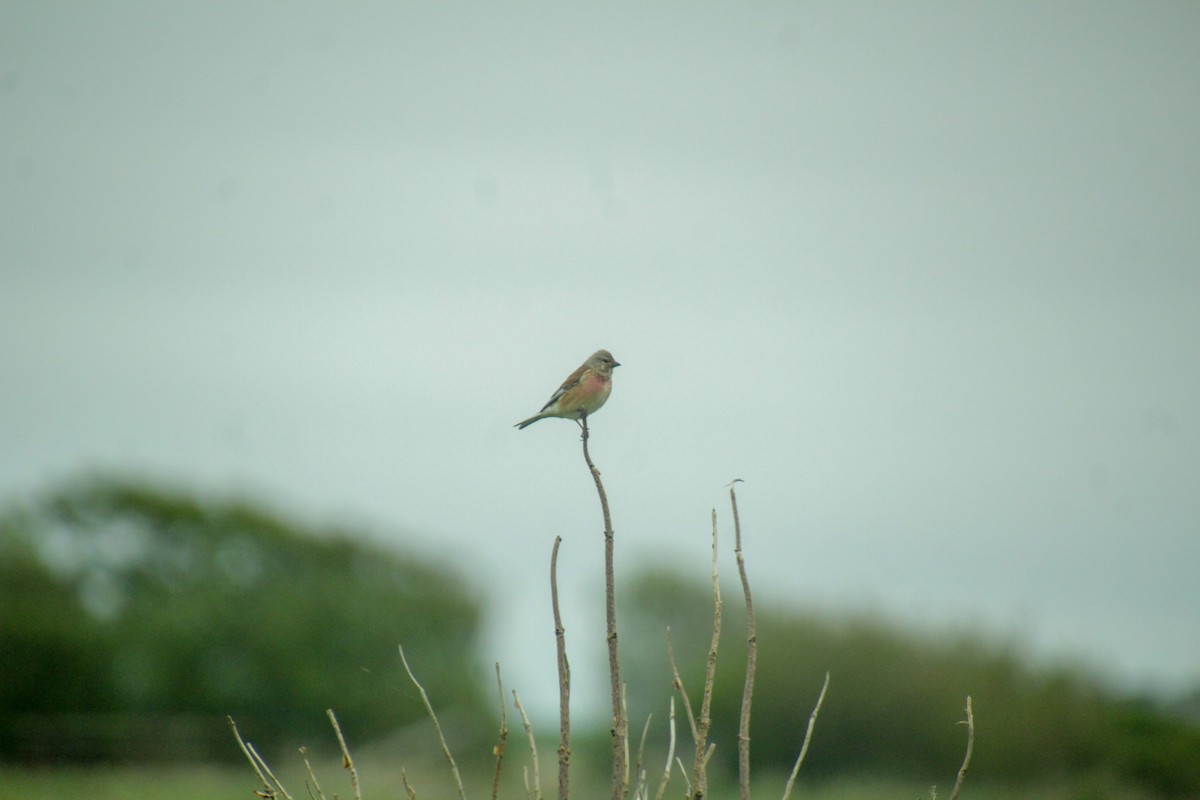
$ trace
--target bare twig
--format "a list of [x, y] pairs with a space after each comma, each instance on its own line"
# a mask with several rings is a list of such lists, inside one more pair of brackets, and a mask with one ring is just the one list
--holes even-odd
[[692, 782], [693, 790], [692, 797], [698, 800], [707, 795], [707, 764], [712, 754], [712, 749], [707, 740], [711, 724], [711, 704], [721, 626], [722, 610], [718, 571], [718, 539], [716, 509], [712, 513], [712, 577], [714, 610], [712, 635], [706, 661], [706, 668], [700, 714], [695, 726], [696, 739]]
[[698, 740], [699, 734], [689, 697], [683, 685], [675, 658], [670, 626], [667, 630], [667, 643], [668, 657], [672, 672], [674, 689], [680, 694], [684, 706], [684, 710], [689, 724], [694, 741]]
[[400, 771], [403, 786], [410, 800], [416, 800], [416, 792], [409, 781], [407, 774], [403, 766]]
[[266, 762], [256, 751], [252, 743], [248, 742], [246, 746], [255, 759], [259, 762], [264, 770], [286, 800], [291, 800], [291, 798], [284, 788], [281, 783], [273, 773]]
[[240, 748], [251, 764], [263, 785], [263, 790], [259, 795], [267, 800], [282, 796], [286, 800], [292, 800], [290, 795], [274, 775], [267, 764], [256, 751], [251, 743], [244, 741], [232, 717], [226, 716], [233, 734]]
[[677, 757], [676, 761], [680, 774], [682, 775], [685, 782], [685, 789], [684, 796], [689, 798], [692, 794], [692, 785], [688, 777], [687, 771], [683, 764], [681, 759]]
[[496, 661], [495, 668], [500, 710], [500, 720], [498, 742], [494, 749], [494, 754], [496, 759], [493, 777], [492, 800], [497, 800], [498, 790], [508, 731], [506, 705], [506, 701], [502, 682], [500, 664]]
[[709, 762], [716, 749], [715, 743], [709, 743], [702, 759], [702, 766], [706, 769]]
[[645, 746], [649, 728], [652, 718], [652, 714], [647, 716], [640, 739], [637, 755], [634, 773], [636, 777], [636, 784], [634, 794], [635, 800], [644, 800], [646, 789], [646, 774], [644, 766], [644, 760]]
[[448, 747], [439, 722], [426, 692], [414, 675], [404, 655], [403, 647], [399, 645], [399, 653], [404, 667], [411, 681], [417, 689], [435, 728], [436, 734], [444, 755], [450, 766], [458, 791], [460, 800], [466, 800], [465, 791], [457, 765]]
[[269, 782], [251, 753], [245, 742], [241, 736], [232, 717], [227, 715], [227, 720], [239, 746], [245, 756], [258, 776], [266, 792], [271, 793], [272, 789]]
[[533, 793], [529, 792], [528, 775], [526, 781], [527, 794], [534, 800], [541, 800], [540, 774], [537, 748], [532, 726], [515, 690], [513, 690], [514, 704], [522, 720], [530, 748], [533, 780]]
[[556, 537], [552, 550], [550, 576], [551, 594], [556, 643], [559, 691], [560, 739], [557, 752], [558, 764], [558, 800], [568, 800], [569, 790], [570, 734], [570, 669], [565, 644], [565, 634], [560, 611], [557, 581], [557, 560], [561, 537]]
[[812, 736], [816, 720], [826, 695], [830, 679], [830, 673], [826, 672], [824, 683], [808, 722], [806, 732], [802, 746], [785, 787], [782, 799], [788, 800], [792, 790], [801, 765], [807, 753]]
[[666, 790], [675, 758], [676, 737], [675, 710], [674, 697], [670, 698], [669, 729], [669, 746], [664, 769], [655, 796], [655, 800], [662, 800]]
[[[624, 739], [624, 750], [623, 752], [625, 769], [622, 778], [623, 793], [627, 796], [630, 776], [629, 771], [630, 759], [629, 739], [627, 735]], [[628, 714], [626, 702], [626, 686], [622, 683], [621, 690], [621, 711], [622, 719], [628, 720]]]
[[950, 796], [950, 800], [957, 800], [958, 796], [963, 784], [972, 754], [974, 739], [974, 723], [971, 697], [967, 695], [965, 710], [966, 710], [967, 742], [964, 759], [958, 773], [954, 787]]
[[730, 496], [735, 532], [735, 555], [744, 595], [747, 618], [747, 663], [739, 723], [738, 742], [739, 789], [741, 800], [750, 800], [750, 728], [751, 710], [756, 668], [757, 650], [756, 627], [752, 595], [745, 566], [741, 535], [740, 522], [734, 485], [742, 480], [736, 478], [730, 485]]
[[[300, 747], [299, 750], [306, 768], [307, 774], [311, 783], [311, 787], [315, 788], [317, 797], [321, 800], [326, 800], [325, 796], [322, 790], [309, 760], [307, 747]], [[310, 787], [310, 797], [312, 792]]]
[[362, 800], [362, 796], [357, 771], [354, 765], [341, 730], [335, 715], [332, 709], [327, 709], [327, 714], [334, 730], [343, 756], [343, 767], [349, 772], [352, 789], [356, 800]]
[[612, 710], [612, 800], [623, 800], [627, 787], [627, 757], [626, 752], [627, 722], [622, 709], [615, 602], [614, 559], [614, 537], [607, 499], [601, 480], [600, 473], [591, 460], [588, 449], [588, 439], [589, 435], [586, 415], [581, 419], [583, 456], [596, 485], [604, 520], [605, 556], [606, 612]]

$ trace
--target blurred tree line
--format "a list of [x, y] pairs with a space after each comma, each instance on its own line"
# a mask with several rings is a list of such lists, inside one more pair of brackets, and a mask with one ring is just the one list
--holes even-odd
[[[1115, 696], [1084, 670], [1068, 666], [1036, 667], [1014, 645], [969, 634], [919, 634], [865, 614], [832, 617], [778, 610], [760, 602], [755, 604], [758, 654], [751, 732], [751, 757], [756, 773], [791, 770], [826, 671], [831, 673], [830, 686], [801, 775], [809, 779], [867, 771], [951, 786], [965, 749], [965, 696], [972, 695], [977, 733], [970, 778], [1024, 783], [1089, 775], [1137, 785], [1168, 796], [1195, 797], [1200, 790], [1200, 724], [1168, 714], [1154, 703]], [[671, 684], [665, 629], [669, 626], [682, 678], [697, 711], [712, 628], [712, 584], [656, 570], [632, 579], [624, 596], [623, 635], [623, 662], [634, 723], [649, 713], [663, 720]], [[723, 619], [712, 710], [715, 762], [736, 774], [737, 732], [745, 674], [746, 620], [741, 585], [722, 583]], [[681, 713], [679, 735], [687, 741], [687, 727]]]
[[[334, 708], [346, 733], [359, 743], [426, 717], [402, 673], [396, 647], [401, 643], [452, 738], [491, 741], [495, 735], [489, 672], [479, 668], [480, 600], [467, 581], [446, 569], [368, 543], [360, 533], [299, 526], [250, 503], [209, 499], [134, 482], [99, 479], [74, 483], [0, 515], [0, 760], [241, 759], [224, 720], [228, 713], [260, 748], [332, 745], [324, 709]], [[871, 772], [951, 785], [965, 745], [963, 699], [972, 694], [978, 728], [971, 778], [1029, 782], [1094, 774], [1178, 797], [1200, 794], [1200, 725], [1145, 701], [1118, 697], [1081, 669], [1033, 666], [1014, 645], [971, 635], [917, 634], [865, 615], [820, 616], [780, 610], [758, 602], [759, 660], [751, 730], [755, 774], [790, 770], [826, 669], [833, 675], [802, 777]], [[711, 630], [711, 585], [667, 571], [650, 571], [619, 581], [622, 671], [628, 685], [632, 730], [653, 712], [660, 733], [672, 687], [664, 631], [670, 625], [680, 670], [697, 706]], [[739, 584], [723, 585], [724, 619], [713, 710], [714, 767], [735, 770], [737, 728], [745, 666], [745, 621]], [[679, 718], [680, 747], [688, 747], [687, 725]], [[587, 731], [578, 730], [577, 749], [586, 750]]]
[[0, 521], [0, 758], [29, 761], [239, 757], [224, 717], [232, 714], [247, 737], [262, 746], [333, 742], [324, 709], [334, 708], [343, 727], [360, 740], [392, 730], [425, 715], [404, 681], [396, 646], [403, 643], [432, 696], [483, 723], [475, 658], [480, 606], [462, 577], [340, 531], [308, 529], [246, 502], [207, 501], [188, 494], [117, 480], [96, 479], [73, 484], [36, 502], [9, 510]]

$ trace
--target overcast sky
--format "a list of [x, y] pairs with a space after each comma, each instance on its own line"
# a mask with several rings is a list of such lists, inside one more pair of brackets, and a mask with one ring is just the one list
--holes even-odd
[[301, 520], [349, 520], [452, 559], [492, 596], [492, 615], [515, 620], [490, 636], [485, 657], [504, 661], [508, 683], [552, 709], [553, 641], [545, 574], [554, 535], [564, 536], [560, 565], [579, 680], [602, 678], [602, 524], [573, 423], [554, 419], [514, 430], [597, 347], [621, 360], [609, 404], [593, 418], [592, 454], [605, 476], [623, 570], [668, 563], [706, 577], [712, 507], [731, 534], [725, 484], [738, 477], [749, 567], [764, 603], [876, 610], [922, 626], [971, 625], [1019, 640], [1043, 657], [1081, 656], [1126, 685], [1176, 688], [1200, 678], [1200, 4], [1183, 2], [556, 4], [56, 3], [0, 3], [0, 495], [11, 503], [88, 469], [125, 470], [211, 491], [248, 493]]

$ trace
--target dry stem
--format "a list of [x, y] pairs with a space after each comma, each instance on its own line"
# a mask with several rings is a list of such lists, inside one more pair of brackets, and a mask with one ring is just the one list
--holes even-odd
[[[362, 796], [357, 771], [354, 765], [341, 730], [334, 713], [332, 709], [327, 709], [327, 714], [334, 730], [343, 756], [343, 765], [348, 771], [350, 775], [351, 784], [356, 800], [362, 800]], [[403, 652], [401, 648], [401, 656], [403, 660]]]
[[230, 727], [240, 748], [251, 764], [263, 785], [263, 791], [259, 794], [265, 798], [277, 798], [280, 794], [286, 800], [292, 800], [290, 795], [274, 775], [267, 764], [254, 749], [252, 744], [244, 741], [232, 717], [227, 716]]
[[534, 800], [541, 800], [540, 774], [537, 748], [532, 726], [515, 690], [513, 690], [514, 704], [522, 720], [530, 748], [533, 780], [533, 791], [529, 792], [528, 773], [526, 775], [526, 784], [527, 794]]
[[465, 791], [457, 765], [448, 747], [439, 722], [427, 694], [413, 673], [404, 654], [403, 647], [399, 645], [399, 651], [402, 663], [411, 681], [417, 689], [431, 719], [443, 753], [449, 764], [458, 790], [460, 800], [466, 800]]
[[405, 769], [402, 767], [400, 770], [402, 784], [410, 800], [416, 800], [417, 795], [415, 789], [410, 783]]
[[506, 706], [499, 662], [495, 662], [495, 668], [500, 710], [500, 722], [498, 738], [498, 742], [494, 750], [496, 759], [493, 777], [492, 800], [497, 800], [501, 769], [504, 756], [507, 736], [508, 732]]
[[[326, 800], [325, 796], [316, 777], [309, 760], [307, 747], [300, 747], [299, 750], [306, 769], [307, 774], [312, 783], [312, 787], [315, 787], [316, 793], [320, 800]], [[310, 789], [310, 797], [311, 795], [311, 787]]]
[[680, 695], [684, 706], [684, 710], [689, 724], [694, 741], [698, 740], [699, 736], [689, 697], [683, 685], [677, 665], [673, 648], [673, 644], [670, 627], [667, 627], [667, 644], [668, 656], [673, 678], [673, 686]]
[[713, 630], [706, 662], [706, 668], [700, 715], [694, 727], [695, 735], [695, 748], [692, 785], [692, 797], [699, 800], [707, 795], [707, 779], [706, 768], [714, 747], [709, 745], [707, 740], [711, 722], [711, 704], [721, 626], [722, 610], [722, 602], [720, 594], [718, 570], [718, 538], [715, 508], [712, 512], [712, 577], [714, 609], [713, 614]]
[[806, 732], [802, 746], [785, 787], [782, 799], [788, 800], [801, 765], [807, 753], [817, 717], [824, 701], [829, 684], [830, 674], [826, 672], [824, 683], [808, 722]]
[[956, 781], [949, 800], [956, 800], [962, 787], [972, 754], [974, 739], [974, 723], [971, 697], [967, 695], [966, 700], [966, 723], [968, 731], [966, 749], [964, 759], [958, 773]]
[[677, 757], [676, 759], [676, 763], [681, 774], [685, 782], [685, 788], [684, 797], [690, 797], [692, 793], [692, 786], [687, 774], [687, 771], [683, 764], [681, 759]]
[[550, 582], [557, 654], [558, 678], [559, 686], [560, 740], [557, 752], [558, 760], [558, 800], [568, 800], [569, 790], [570, 734], [570, 669], [565, 644], [565, 630], [562, 623], [557, 583], [557, 560], [561, 537], [556, 537], [552, 550], [550, 574]]
[[739, 724], [738, 743], [739, 788], [741, 800], [750, 800], [750, 724], [752, 699], [756, 669], [757, 649], [756, 629], [752, 595], [745, 566], [736, 496], [734, 485], [742, 480], [736, 478], [730, 485], [730, 495], [735, 533], [735, 554], [745, 600], [747, 619], [747, 662]]
[[634, 773], [636, 777], [634, 796], [635, 800], [644, 800], [646, 789], [646, 773], [644, 765], [644, 759], [645, 745], [650, 725], [652, 719], [652, 715], [648, 715], [641, 734]]
[[671, 697], [669, 707], [670, 711], [669, 716], [669, 746], [664, 769], [655, 796], [655, 800], [662, 800], [669, 780], [675, 756], [676, 738], [675, 709], [674, 698]]
[[609, 658], [611, 699], [612, 705], [612, 800], [623, 800], [627, 787], [627, 724], [622, 705], [622, 694], [619, 668], [615, 600], [614, 561], [614, 537], [607, 499], [601, 480], [600, 473], [591, 460], [588, 449], [588, 439], [589, 435], [586, 415], [581, 420], [583, 456], [596, 485], [604, 521], [607, 638]]
[[[625, 746], [623, 751], [625, 770], [622, 779], [623, 794], [628, 795], [629, 779], [629, 757], [630, 753], [629, 748], [629, 739], [626, 735], [624, 742]], [[628, 714], [626, 702], [627, 700], [625, 692], [626, 686], [622, 683], [621, 690], [621, 711], [622, 719], [628, 720]]]

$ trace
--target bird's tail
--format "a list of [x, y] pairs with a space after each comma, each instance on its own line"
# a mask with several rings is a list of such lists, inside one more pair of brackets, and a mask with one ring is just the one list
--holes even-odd
[[537, 421], [544, 418], [544, 415], [538, 414], [523, 421], [518, 423], [514, 426], [518, 429], [523, 429], [528, 426]]

